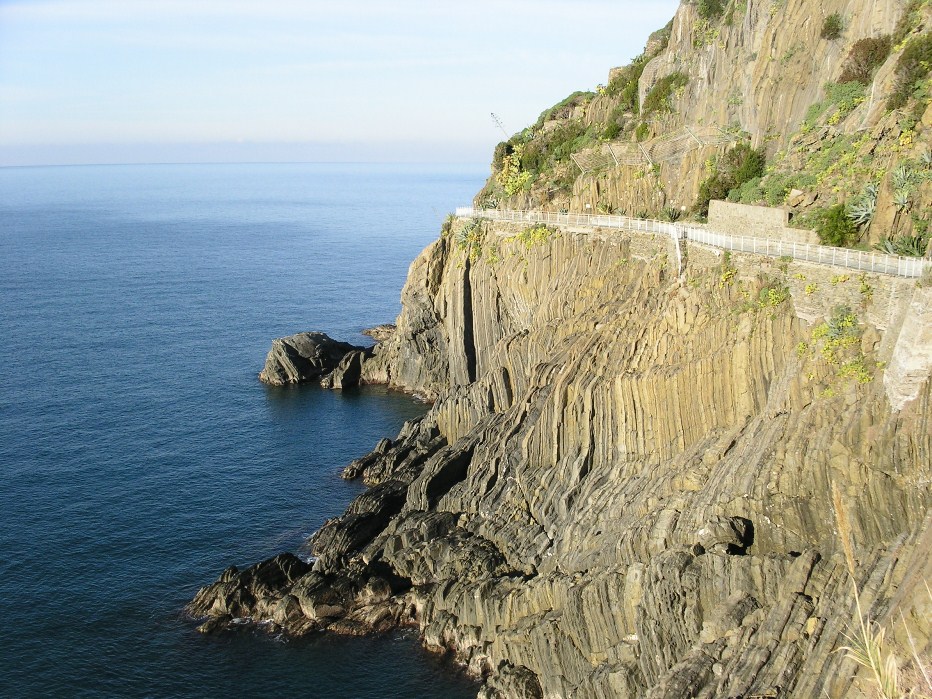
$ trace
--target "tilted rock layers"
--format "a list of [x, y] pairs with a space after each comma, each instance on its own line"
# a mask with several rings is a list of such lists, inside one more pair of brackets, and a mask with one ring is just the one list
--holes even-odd
[[836, 369], [799, 350], [812, 340], [812, 327], [796, 316], [792, 298], [763, 301], [747, 292], [794, 272], [773, 262], [726, 260], [692, 251], [684, 273], [678, 276], [669, 240], [566, 232], [532, 245], [490, 231], [471, 257], [446, 236], [433, 244], [412, 264], [396, 333], [362, 364], [362, 380], [386, 382], [436, 399], [430, 414], [352, 465], [348, 476], [362, 476], [370, 487], [342, 516], [330, 522], [312, 538], [313, 570], [282, 556], [242, 572], [230, 568], [188, 608], [211, 628], [245, 615], [298, 635], [320, 627], [353, 634], [407, 624], [420, 626], [426, 646], [451, 651], [486, 680], [483, 697], [859, 697], [855, 665], [837, 650], [853, 626], [854, 600], [841, 542], [850, 536], [862, 605], [897, 638], [904, 638], [901, 614], [919, 647], [929, 649], [929, 604], [922, 580], [930, 580], [930, 391], [928, 379], [901, 411], [891, 409], [881, 378], [879, 330], [863, 326], [863, 347], [876, 375], [865, 383], [835, 377]]

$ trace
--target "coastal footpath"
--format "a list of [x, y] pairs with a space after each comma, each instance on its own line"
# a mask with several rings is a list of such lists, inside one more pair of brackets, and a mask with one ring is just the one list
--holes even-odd
[[[608, 85], [571, 95], [496, 148], [487, 185], [412, 264], [402, 295], [402, 313], [372, 349], [343, 346], [316, 332], [276, 340], [261, 377], [271, 383], [314, 381], [331, 388], [381, 383], [432, 401], [430, 412], [346, 467], [344, 478], [361, 478], [368, 489], [309, 539], [310, 562], [286, 553], [244, 569], [229, 567], [186, 607], [205, 633], [250, 624], [296, 637], [319, 632], [362, 634], [415, 626], [427, 648], [452, 655], [483, 682], [481, 698], [852, 698], [877, 696], [876, 681], [847, 647], [884, 636], [881, 658], [898, 657], [899, 696], [921, 696], [932, 650], [932, 283], [927, 272], [932, 223], [932, 4], [928, 0], [700, 0], [684, 3], [630, 65], [611, 70]], [[663, 228], [599, 226], [599, 216], [665, 219]], [[822, 264], [833, 257], [870, 262], [851, 267]], [[723, 241], [767, 239], [763, 249]]]

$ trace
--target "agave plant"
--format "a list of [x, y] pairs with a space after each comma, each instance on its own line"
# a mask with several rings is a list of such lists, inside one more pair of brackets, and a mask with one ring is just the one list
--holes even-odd
[[879, 190], [877, 183], [868, 183], [862, 193], [855, 201], [848, 205], [847, 210], [848, 217], [858, 225], [867, 225], [872, 221], [876, 208], [876, 203]]
[[924, 256], [928, 242], [926, 236], [918, 235], [916, 236], [898, 236], [894, 238], [882, 237], [879, 242], [875, 245], [875, 249], [888, 254], [915, 257], [920, 257]]
[[892, 189], [896, 192], [906, 190], [911, 190], [916, 181], [916, 174], [907, 164], [901, 164], [892, 172]]
[[898, 210], [904, 210], [910, 205], [911, 188], [907, 187], [897, 188], [894, 192], [892, 201]]
[[879, 251], [886, 254], [895, 255], [896, 253], [892, 239], [885, 237], [881, 237], [877, 243], [875, 243], [874, 248]]
[[670, 222], [676, 222], [680, 218], [682, 214], [681, 210], [672, 206], [668, 206], [670, 207], [665, 207], [661, 213], [661, 219]]

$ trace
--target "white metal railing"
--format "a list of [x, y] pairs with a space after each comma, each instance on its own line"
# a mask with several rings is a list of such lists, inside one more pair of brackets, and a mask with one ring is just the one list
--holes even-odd
[[922, 276], [926, 269], [932, 269], [932, 260], [818, 245], [720, 233], [697, 227], [654, 220], [604, 214], [577, 214], [531, 211], [493, 210], [495, 209], [456, 208], [456, 217], [475, 217], [502, 221], [611, 228], [668, 235], [676, 241], [683, 239], [732, 251], [752, 253], [775, 257], [784, 257], [868, 272], [915, 278]]
[[785, 256], [800, 260], [847, 268], [860, 271], [885, 274], [903, 277], [920, 277], [926, 268], [932, 268], [932, 261], [922, 258], [889, 255], [877, 252], [869, 252], [802, 243], [722, 234], [706, 230], [690, 228], [687, 235], [689, 240], [729, 250], [759, 254], [775, 257]]
[[471, 207], [456, 208], [455, 216], [460, 217], [476, 217], [494, 220], [523, 223], [538, 223], [613, 228], [664, 234], [676, 239], [683, 238], [683, 227], [672, 223], [649, 219], [641, 219], [615, 215], [601, 214], [577, 214], [531, 211], [498, 210], [494, 209], [475, 209]]

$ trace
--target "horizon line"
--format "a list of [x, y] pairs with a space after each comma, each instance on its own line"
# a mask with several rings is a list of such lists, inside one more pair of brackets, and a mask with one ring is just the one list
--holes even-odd
[[284, 161], [228, 161], [219, 160], [215, 161], [172, 161], [108, 162], [62, 163], [0, 164], [0, 168], [4, 169], [21, 168], [79, 167], [153, 166], [204, 165], [352, 165], [431, 165], [444, 166], [455, 165], [488, 167], [488, 163], [479, 161], [343, 161], [332, 160]]

